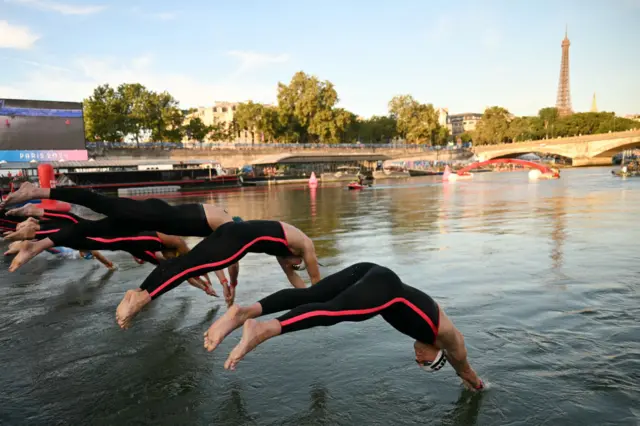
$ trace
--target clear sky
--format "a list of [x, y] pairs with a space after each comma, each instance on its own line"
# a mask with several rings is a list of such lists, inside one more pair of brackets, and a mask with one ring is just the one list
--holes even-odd
[[396, 94], [410, 94], [422, 102], [449, 108], [449, 112], [481, 112], [486, 106], [501, 105], [518, 115], [534, 115], [540, 107], [555, 105], [561, 58], [561, 43], [567, 23], [571, 42], [571, 91], [574, 110], [588, 111], [595, 91], [599, 109], [625, 114], [640, 112], [640, 0], [437, 0], [246, 0], [242, 1], [192, 0], [176, 1], [152, 0], [0, 0], [0, 99], [9, 97], [79, 101], [90, 95], [96, 85], [106, 83], [139, 82], [154, 90], [168, 90], [186, 107], [210, 105], [217, 100], [275, 102], [278, 81], [287, 82], [298, 69], [335, 83], [340, 99], [340, 105], [360, 115], [386, 114], [388, 101]]

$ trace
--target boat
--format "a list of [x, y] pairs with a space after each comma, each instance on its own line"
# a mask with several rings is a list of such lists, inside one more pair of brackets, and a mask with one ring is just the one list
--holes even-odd
[[624, 178], [629, 177], [640, 177], [640, 171], [630, 171], [616, 170], [612, 170], [611, 172], [613, 176]]
[[347, 185], [347, 186], [349, 190], [358, 190], [363, 189], [367, 186], [371, 186], [370, 185], [366, 185], [366, 186], [357, 182], [352, 182]]
[[[50, 162], [55, 172], [56, 187], [69, 187], [89, 189], [104, 193], [117, 193], [120, 189], [131, 188], [159, 188], [155, 192], [162, 193], [162, 187], [179, 186], [181, 191], [208, 190], [220, 188], [237, 187], [241, 185], [241, 177], [237, 175], [227, 175], [218, 162], [188, 160], [184, 161], [162, 160], [91, 160], [85, 161]], [[1, 164], [0, 173], [4, 169], [19, 170], [28, 180], [32, 180], [37, 174], [37, 164], [25, 163]]]
[[373, 172], [373, 179], [382, 179], [403, 178], [407, 178], [411, 176], [409, 172], [405, 167], [395, 165], [385, 166], [382, 170], [377, 170]]
[[328, 172], [322, 173], [320, 177], [322, 181], [328, 182], [341, 181], [352, 181], [357, 178], [361, 171], [361, 168], [358, 166], [341, 166], [336, 168], [337, 172]]
[[442, 171], [425, 170], [419, 169], [408, 169], [409, 175], [412, 177], [422, 176], [426, 176], [443, 175], [444, 172]]
[[612, 175], [618, 177], [624, 178], [629, 177], [640, 177], [640, 170], [638, 162], [632, 162], [628, 164], [625, 164], [625, 152], [623, 151], [622, 159], [621, 162], [621, 166], [619, 170], [612, 170]]

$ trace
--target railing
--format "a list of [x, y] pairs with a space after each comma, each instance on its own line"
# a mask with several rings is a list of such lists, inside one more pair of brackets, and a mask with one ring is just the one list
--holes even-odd
[[454, 146], [432, 146], [401, 143], [379, 144], [329, 144], [265, 143], [254, 144], [248, 143], [199, 143], [187, 144], [163, 142], [153, 142], [141, 143], [139, 147], [134, 144], [129, 143], [109, 142], [86, 142], [86, 148], [91, 150], [102, 149], [145, 149], [176, 150], [180, 149], [205, 150], [252, 150], [277, 149], [289, 151], [292, 150], [317, 150], [321, 149], [338, 150], [350, 149], [359, 150], [394, 149], [418, 151], [459, 151], [468, 150], [472, 144], [463, 144], [462, 147]]

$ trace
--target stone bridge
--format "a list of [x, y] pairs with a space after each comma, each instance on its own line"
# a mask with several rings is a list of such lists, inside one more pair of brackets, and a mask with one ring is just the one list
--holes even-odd
[[111, 149], [104, 151], [90, 151], [90, 156], [95, 158], [119, 160], [159, 159], [184, 160], [216, 160], [225, 168], [240, 167], [262, 161], [268, 157], [272, 157], [276, 154], [287, 154], [317, 156], [322, 155], [335, 155], [348, 156], [356, 154], [361, 155], [373, 154], [384, 155], [393, 160], [426, 160], [433, 161], [437, 160], [446, 161], [470, 158], [473, 154], [468, 150], [426, 150], [424, 145], [412, 146], [411, 145], [374, 148], [350, 148], [346, 147], [318, 148], [303, 149], [294, 144], [286, 148], [278, 147], [268, 147], [238, 148], [190, 149], [167, 150], [155, 149]]
[[574, 166], [606, 165], [612, 164], [612, 157], [623, 150], [630, 149], [636, 146], [640, 146], [640, 130], [629, 131], [555, 139], [504, 144], [476, 146], [473, 150], [479, 161], [483, 161], [492, 159], [513, 157], [529, 153], [541, 153], [561, 156], [571, 159]]

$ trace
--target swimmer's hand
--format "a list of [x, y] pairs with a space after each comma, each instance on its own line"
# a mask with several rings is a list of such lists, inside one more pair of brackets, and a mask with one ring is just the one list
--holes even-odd
[[114, 271], [118, 269], [118, 265], [114, 263], [111, 262], [110, 265], [106, 265], [107, 267], [110, 271]]
[[479, 377], [477, 378], [478, 382], [474, 384], [464, 379], [462, 380], [465, 387], [467, 389], [473, 392], [479, 392], [485, 389], [485, 386], [483, 381], [482, 381]]
[[228, 281], [225, 279], [220, 282], [222, 286], [226, 304], [229, 308], [233, 304], [235, 297], [235, 286], [233, 285], [229, 285]]
[[199, 278], [191, 278], [187, 280], [189, 284], [204, 291], [206, 293], [212, 296], [218, 297], [217, 293], [215, 292], [211, 286], [208, 286], [206, 282]]

